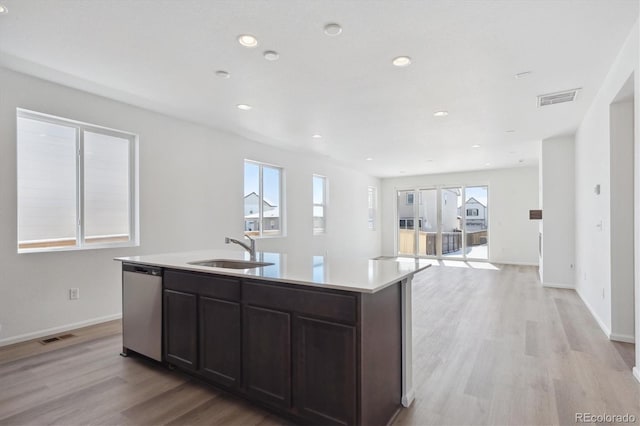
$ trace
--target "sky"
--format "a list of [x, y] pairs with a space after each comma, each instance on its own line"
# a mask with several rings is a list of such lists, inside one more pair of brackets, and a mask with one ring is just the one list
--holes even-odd
[[486, 206], [487, 206], [487, 199], [488, 195], [486, 186], [482, 186], [478, 187], [465, 187], [465, 195], [467, 200], [472, 197], [474, 198]]
[[[265, 166], [263, 166], [263, 179], [264, 199], [272, 205], [279, 205], [280, 182], [279, 169]], [[259, 194], [259, 165], [255, 163], [245, 162], [244, 187], [244, 194], [246, 195], [252, 192]]]

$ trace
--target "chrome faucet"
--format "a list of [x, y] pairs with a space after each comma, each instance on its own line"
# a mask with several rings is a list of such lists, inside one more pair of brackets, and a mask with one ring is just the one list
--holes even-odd
[[255, 261], [256, 257], [255, 240], [250, 237], [251, 236], [245, 235], [244, 237], [248, 239], [250, 241], [249, 245], [246, 244], [238, 240], [232, 238], [226, 237], [225, 238], [225, 244], [234, 243], [239, 245], [249, 252], [251, 261]]

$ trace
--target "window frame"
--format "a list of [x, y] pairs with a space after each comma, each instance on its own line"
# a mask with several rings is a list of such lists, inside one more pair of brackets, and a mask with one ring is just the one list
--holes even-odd
[[[317, 174], [313, 174], [312, 177], [312, 226], [312, 230], [314, 235], [323, 235], [327, 233], [327, 223], [328, 187], [328, 178], [325, 176]], [[322, 190], [322, 203], [315, 203], [315, 197], [313, 181], [316, 178], [322, 179], [323, 183]], [[317, 207], [322, 207], [324, 223], [324, 228], [317, 228], [315, 225], [315, 216], [313, 215], [313, 211]]]
[[[75, 244], [71, 246], [52, 246], [20, 248], [20, 242], [16, 231], [17, 254], [65, 251], [77, 251], [110, 248], [133, 247], [140, 245], [139, 226], [138, 145], [139, 139], [138, 135], [133, 133], [79, 121], [21, 108], [16, 108], [16, 160], [17, 160], [17, 146], [19, 142], [17, 128], [18, 119], [22, 118], [61, 126], [75, 128], [75, 136], [76, 165], [75, 169], [76, 179], [76, 213], [75, 217], [76, 227]], [[118, 242], [86, 243], [85, 230], [86, 221], [85, 212], [85, 178], [84, 137], [86, 132], [120, 138], [128, 140], [128, 171], [129, 179], [128, 183], [129, 191], [128, 197], [129, 207], [128, 217], [129, 229], [128, 241]], [[16, 161], [16, 180], [17, 200], [19, 196], [18, 186], [19, 163]], [[16, 205], [16, 230], [19, 225], [19, 213]]]
[[[243, 187], [245, 180], [245, 169], [247, 162], [258, 166], [258, 211], [259, 235], [249, 235], [251, 238], [258, 239], [281, 238], [286, 236], [285, 220], [284, 195], [284, 188], [285, 172], [283, 167], [268, 163], [245, 158], [243, 162]], [[264, 235], [264, 192], [263, 187], [264, 183], [263, 176], [263, 167], [266, 167], [279, 170], [279, 187], [278, 185], [279, 195], [278, 205], [279, 213], [279, 233], [275, 235]], [[246, 223], [243, 223], [243, 235], [248, 235], [245, 228]], [[247, 194], [243, 196], [243, 202]], [[242, 222], [245, 222], [244, 217]], [[244, 212], [244, 203], [243, 210]]]
[[368, 215], [368, 229], [372, 231], [376, 230], [377, 213], [378, 207], [377, 187], [373, 186], [368, 186], [367, 193]]

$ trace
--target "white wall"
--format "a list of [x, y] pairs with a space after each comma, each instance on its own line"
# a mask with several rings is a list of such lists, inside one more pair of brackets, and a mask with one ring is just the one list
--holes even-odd
[[541, 280], [544, 286], [570, 288], [574, 288], [575, 219], [574, 195], [575, 191], [574, 174], [574, 136], [565, 136], [546, 139], [541, 142], [540, 170], [542, 186], [542, 201], [541, 206], [543, 213], [541, 224], [542, 240], [542, 256], [544, 268], [540, 272]]
[[519, 167], [510, 169], [501, 169], [460, 173], [425, 175], [382, 179], [382, 252], [386, 255], [395, 255], [396, 226], [395, 220], [396, 190], [428, 188], [440, 185], [446, 186], [465, 185], [469, 186], [488, 185], [489, 197], [488, 207], [489, 225], [489, 260], [493, 262], [538, 265], [538, 222], [528, 220], [528, 210], [538, 208], [538, 167]]
[[[242, 237], [243, 231], [243, 159], [248, 158], [285, 167], [287, 238], [260, 239], [257, 244], [259, 250], [329, 253], [329, 257], [344, 254], [370, 256], [379, 254], [380, 232], [367, 230], [367, 186], [381, 187], [379, 180], [334, 164], [325, 159], [277, 149], [230, 134], [196, 125], [0, 68], [0, 271], [0, 344], [65, 329], [72, 326], [117, 317], [121, 311], [120, 264], [111, 259], [118, 256], [214, 248], [240, 249], [223, 245], [224, 236]], [[136, 133], [140, 138], [140, 212], [141, 246], [136, 248], [21, 254], [16, 254], [16, 107], [32, 110]], [[312, 173], [328, 176], [329, 194], [327, 235], [314, 237], [312, 230]], [[81, 298], [77, 301], [68, 301], [69, 287], [79, 287]]]
[[634, 195], [632, 189], [633, 176], [634, 112], [633, 99], [613, 103], [610, 107], [610, 139], [611, 201], [610, 206], [611, 228], [611, 330], [611, 338], [615, 340], [633, 341], [634, 337], [634, 258], [633, 231]]
[[[636, 24], [622, 47], [595, 99], [586, 114], [576, 133], [575, 141], [576, 237], [576, 289], [606, 334], [611, 335], [611, 280], [612, 274], [611, 259], [621, 253], [615, 239], [612, 246], [611, 234], [612, 208], [615, 212], [616, 206], [612, 206], [612, 185], [619, 189], [619, 177], [627, 182], [625, 187], [626, 193], [630, 195], [633, 191], [632, 184], [628, 179], [618, 175], [620, 171], [617, 166], [611, 167], [610, 114], [610, 106], [631, 75], [635, 74], [635, 100], [638, 101], [639, 39], [638, 24]], [[635, 212], [636, 250], [638, 249], [638, 231], [639, 219], [638, 192], [636, 192]], [[638, 154], [638, 119], [636, 123], [634, 142]], [[596, 184], [600, 184], [600, 196], [593, 193]], [[638, 191], [638, 173], [634, 190]], [[637, 360], [640, 360], [640, 351], [636, 351]], [[636, 103], [635, 112], [639, 111]]]

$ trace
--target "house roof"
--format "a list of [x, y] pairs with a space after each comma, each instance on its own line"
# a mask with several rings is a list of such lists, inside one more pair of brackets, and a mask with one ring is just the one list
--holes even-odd
[[[273, 208], [275, 209], [263, 211], [263, 218], [278, 218], [279, 216], [279, 208]], [[258, 219], [259, 217], [259, 213], [252, 213], [250, 214], [245, 216], [245, 219]]]
[[465, 204], [472, 202], [474, 202], [481, 205], [481, 206], [486, 207], [484, 204], [473, 197], [470, 197], [466, 202]]
[[[258, 194], [256, 192], [252, 191], [251, 193], [245, 195], [244, 197], [245, 199], [251, 196], [256, 196], [254, 197], [259, 198]], [[263, 202], [271, 207], [277, 207], [276, 205], [270, 202], [265, 198], [264, 197]]]

